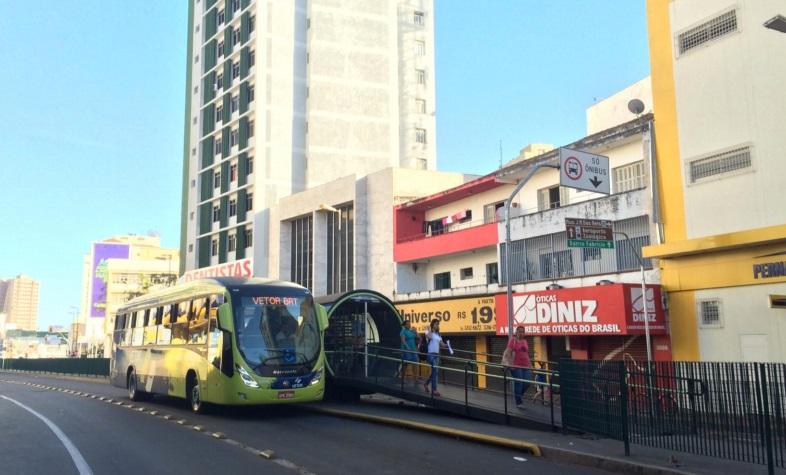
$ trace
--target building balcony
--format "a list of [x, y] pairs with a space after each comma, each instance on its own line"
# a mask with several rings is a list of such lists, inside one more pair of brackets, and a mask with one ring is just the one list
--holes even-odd
[[422, 233], [398, 239], [394, 245], [394, 261], [400, 263], [420, 260], [474, 250], [497, 245], [498, 239], [496, 222], [485, 223], [481, 220], [449, 225], [434, 233]]

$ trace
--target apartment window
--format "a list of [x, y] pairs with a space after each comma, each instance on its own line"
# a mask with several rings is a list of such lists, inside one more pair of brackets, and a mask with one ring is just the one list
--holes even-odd
[[231, 74], [233, 80], [239, 77], [240, 73], [240, 68], [239, 61], [237, 61], [232, 63]]
[[473, 268], [471, 267], [466, 267], [468, 268], [464, 268], [460, 269], [460, 276], [461, 280], [465, 280], [472, 279], [473, 277]]
[[313, 288], [313, 268], [312, 264], [313, 248], [313, 220], [311, 214], [302, 218], [291, 221], [291, 271], [290, 280], [309, 289]]
[[238, 143], [238, 130], [233, 128], [230, 132], [230, 147], [235, 147]]
[[216, 238], [212, 238], [214, 239], [211, 239], [211, 256], [216, 256], [218, 253], [218, 241]]
[[192, 121], [193, 125], [196, 125], [197, 123], [197, 117], [195, 117], [197, 116], [193, 117]]
[[498, 221], [498, 210], [502, 209], [505, 205], [504, 201], [484, 205], [484, 224], [492, 223]]
[[231, 2], [232, 11], [235, 12], [239, 10], [240, 8], [240, 0], [231, 0], [232, 4]]
[[689, 164], [689, 174], [691, 183], [695, 183], [706, 178], [730, 173], [739, 170], [743, 170], [752, 166], [752, 160], [750, 147], [744, 146], [719, 153], [703, 158], [691, 161]]
[[419, 41], [415, 41], [415, 51], [417, 56], [425, 56], [426, 52], [425, 41], [421, 41], [417, 40]]
[[249, 53], [249, 67], [253, 67], [255, 64], [255, 50], [251, 50]]
[[219, 25], [224, 23], [225, 22], [225, 18], [224, 9], [220, 8], [219, 8], [217, 12], [217, 22]]
[[255, 28], [255, 19], [256, 19], [255, 15], [251, 15], [249, 21], [249, 32], [253, 32]]
[[436, 290], [451, 289], [450, 272], [444, 272], [442, 273], [434, 274], [434, 289]]
[[248, 123], [248, 137], [250, 138], [254, 136], [254, 129], [255, 123], [253, 120], [249, 120]]
[[639, 161], [633, 163], [614, 168], [613, 171], [613, 178], [614, 184], [613, 188], [615, 193], [619, 193], [641, 188], [645, 187], [644, 161]]
[[191, 154], [192, 156], [196, 156], [197, 150], [196, 148], [192, 148]]
[[417, 113], [424, 114], [426, 113], [426, 101], [422, 99], [416, 99], [415, 102], [415, 109]]
[[216, 188], [220, 187], [221, 181], [221, 174], [220, 170], [216, 170], [213, 177], [213, 182], [214, 188]]
[[326, 238], [327, 248], [327, 294], [350, 291], [354, 288], [354, 209], [352, 204], [338, 207], [338, 212], [327, 212], [327, 233]]
[[231, 97], [230, 104], [230, 112], [233, 113], [237, 111], [238, 111], [239, 99], [238, 95], [235, 95]]
[[252, 85], [251, 84], [248, 88], [248, 99], [249, 103], [254, 101], [255, 95], [255, 87]]
[[486, 284], [498, 284], [499, 282], [498, 269], [498, 265], [495, 261], [494, 263], [486, 263]]
[[240, 36], [240, 30], [241, 29], [237, 28], [232, 30], [232, 44], [235, 45], [240, 44], [241, 41]]
[[223, 41], [219, 41], [217, 44], [217, 57], [220, 57], [224, 55], [224, 43]]
[[678, 35], [678, 41], [679, 53], [682, 54], [697, 47], [737, 31], [736, 9], [722, 14], [710, 20], [683, 32]]
[[426, 130], [421, 128], [417, 128], [416, 131], [416, 141], [417, 143], [426, 144]]
[[212, 214], [213, 218], [213, 222], [218, 222], [220, 219], [220, 206], [218, 205], [214, 205], [213, 208], [213, 212]]
[[222, 88], [223, 86], [223, 74], [217, 74], [216, 78], [215, 89], [217, 90]]
[[706, 300], [702, 300], [698, 302], [700, 323], [702, 327], [720, 328], [723, 326], [721, 301], [718, 299], [708, 299]]
[[195, 33], [199, 33], [200, 29], [200, 25], [198, 25], [200, 24], [196, 25], [195, 29]]
[[222, 120], [223, 114], [223, 106], [217, 106], [215, 112], [215, 122], [219, 122]]
[[231, 252], [236, 250], [236, 235], [231, 233], [228, 237], [228, 251]]
[[193, 243], [188, 245], [188, 252], [191, 253], [193, 252]]
[[425, 17], [424, 12], [420, 11], [415, 11], [413, 15], [413, 23], [416, 25], [420, 26], [424, 26], [425, 24]]
[[253, 193], [247, 193], [245, 207], [246, 205], [246, 211], [252, 210], [253, 206]]
[[195, 216], [195, 212], [191, 211], [193, 212], [190, 212], [190, 214], [189, 218], [192, 222], [194, 220]]
[[216, 154], [218, 154], [222, 152], [222, 140], [220, 137], [215, 139], [215, 143], [214, 152]]
[[229, 216], [231, 217], [236, 216], [237, 212], [237, 202], [235, 198], [229, 200]]
[[416, 169], [422, 170], [426, 170], [427, 168], [427, 159], [423, 158], [417, 158], [415, 164], [416, 162]]
[[426, 83], [426, 74], [425, 70], [419, 69], [417, 69], [416, 72], [417, 79], [417, 83], [420, 85], [425, 85]]
[[237, 171], [238, 167], [237, 164], [231, 164], [230, 167], [230, 181], [234, 183], [237, 179]]
[[191, 188], [194, 188], [196, 184], [196, 180], [192, 179], [190, 183], [191, 183]]
[[251, 247], [253, 244], [253, 230], [251, 229], [245, 229], [245, 241], [246, 247]]
[[198, 86], [195, 86], [193, 90], [194, 94], [198, 94]]
[[254, 169], [254, 158], [253, 156], [249, 156], [247, 160], [247, 170], [248, 174], [249, 174], [253, 173]]
[[568, 205], [568, 189], [564, 187], [556, 186], [551, 187], [538, 190], [538, 210], [543, 211]]
[[194, 62], [195, 64], [199, 62], [199, 55], [195, 55], [194, 60]]

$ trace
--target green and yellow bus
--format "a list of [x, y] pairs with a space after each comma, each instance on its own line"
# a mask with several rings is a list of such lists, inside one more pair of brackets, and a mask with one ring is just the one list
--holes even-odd
[[307, 288], [283, 281], [226, 277], [205, 279], [181, 284], [133, 299], [117, 311], [109, 376], [113, 385], [127, 388], [130, 400], [141, 400], [154, 393], [185, 398], [193, 412], [203, 412], [206, 403], [240, 405], [314, 401], [323, 398], [325, 383], [324, 333], [328, 320], [325, 309], [314, 302]]

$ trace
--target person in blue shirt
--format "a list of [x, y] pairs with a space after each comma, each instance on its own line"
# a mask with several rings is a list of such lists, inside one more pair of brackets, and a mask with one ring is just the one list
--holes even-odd
[[402, 364], [401, 373], [404, 380], [409, 376], [413, 384], [417, 384], [416, 377], [415, 365], [418, 361], [417, 354], [418, 341], [420, 338], [417, 334], [411, 327], [411, 322], [408, 320], [404, 320], [400, 334], [402, 355]]

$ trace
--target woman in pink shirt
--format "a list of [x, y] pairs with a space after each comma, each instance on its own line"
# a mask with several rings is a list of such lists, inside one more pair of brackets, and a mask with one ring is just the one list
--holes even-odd
[[505, 359], [512, 361], [511, 370], [512, 377], [515, 378], [514, 385], [514, 394], [516, 405], [519, 409], [523, 410], [523, 396], [529, 386], [532, 375], [528, 344], [523, 327], [520, 326], [516, 328], [515, 335], [508, 343], [506, 352], [510, 352]]

